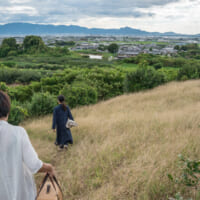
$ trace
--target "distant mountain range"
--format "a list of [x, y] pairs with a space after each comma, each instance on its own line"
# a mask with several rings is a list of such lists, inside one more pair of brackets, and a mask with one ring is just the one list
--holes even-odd
[[[67, 26], [63, 25], [44, 25], [40, 24], [22, 23], [10, 23], [8, 24], [0, 25], [0, 35], [31, 35], [29, 34], [40, 35], [64, 34], [73, 35], [118, 35], [139, 36], [186, 36], [188, 35], [179, 34], [172, 32], [161, 33], [157, 32], [149, 32], [131, 28], [130, 27], [126, 27], [117, 29], [107, 29], [93, 28], [89, 28], [72, 25]], [[196, 35], [192, 35], [195, 36], [200, 36], [200, 34]]]

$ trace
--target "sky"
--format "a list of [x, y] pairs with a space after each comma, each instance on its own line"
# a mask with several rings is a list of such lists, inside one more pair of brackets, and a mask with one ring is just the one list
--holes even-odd
[[0, 24], [5, 24], [15, 22], [22, 22], [42, 24], [67, 25], [77, 25], [92, 28], [114, 28], [127, 27], [135, 28], [152, 32], [156, 31], [159, 32], [170, 32], [172, 31], [177, 33], [192, 34], [200, 34], [200, 0], [5, 0], [0, 0]]

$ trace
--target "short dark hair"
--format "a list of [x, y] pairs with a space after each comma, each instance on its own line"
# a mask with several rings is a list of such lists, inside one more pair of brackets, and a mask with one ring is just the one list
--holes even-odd
[[8, 117], [6, 116], [9, 114], [11, 105], [9, 96], [7, 94], [0, 90], [0, 118], [4, 117]]

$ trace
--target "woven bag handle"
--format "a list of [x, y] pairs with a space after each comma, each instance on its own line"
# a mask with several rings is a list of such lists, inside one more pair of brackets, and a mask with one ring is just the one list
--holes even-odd
[[[54, 188], [54, 189], [56, 192], [56, 195], [58, 199], [59, 200], [58, 190], [57, 192], [55, 185], [55, 184], [56, 183], [61, 191], [62, 193], [62, 191], [59, 184], [58, 183], [58, 182], [55, 176], [53, 176], [53, 179], [47, 172], [45, 176], [46, 177], [44, 177], [40, 187], [40, 189], [37, 195], [36, 200], [37, 200], [38, 197], [44, 185], [48, 178], [49, 178]], [[54, 182], [55, 180], [55, 183]]]

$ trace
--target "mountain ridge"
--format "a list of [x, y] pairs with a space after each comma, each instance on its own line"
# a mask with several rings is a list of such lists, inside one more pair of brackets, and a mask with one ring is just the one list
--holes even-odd
[[48, 24], [46, 25], [42, 24], [22, 23], [7, 23], [9, 24], [0, 25], [0, 35], [28, 35], [32, 34], [41, 35], [45, 34], [48, 35], [56, 34], [81, 35], [115, 35], [142, 36], [199, 36], [200, 34], [192, 35], [182, 34], [171, 32], [162, 33], [158, 32], [150, 32], [138, 29], [136, 29], [129, 27], [124, 27], [112, 29], [93, 28], [89, 28], [75, 25], [56, 25]]

